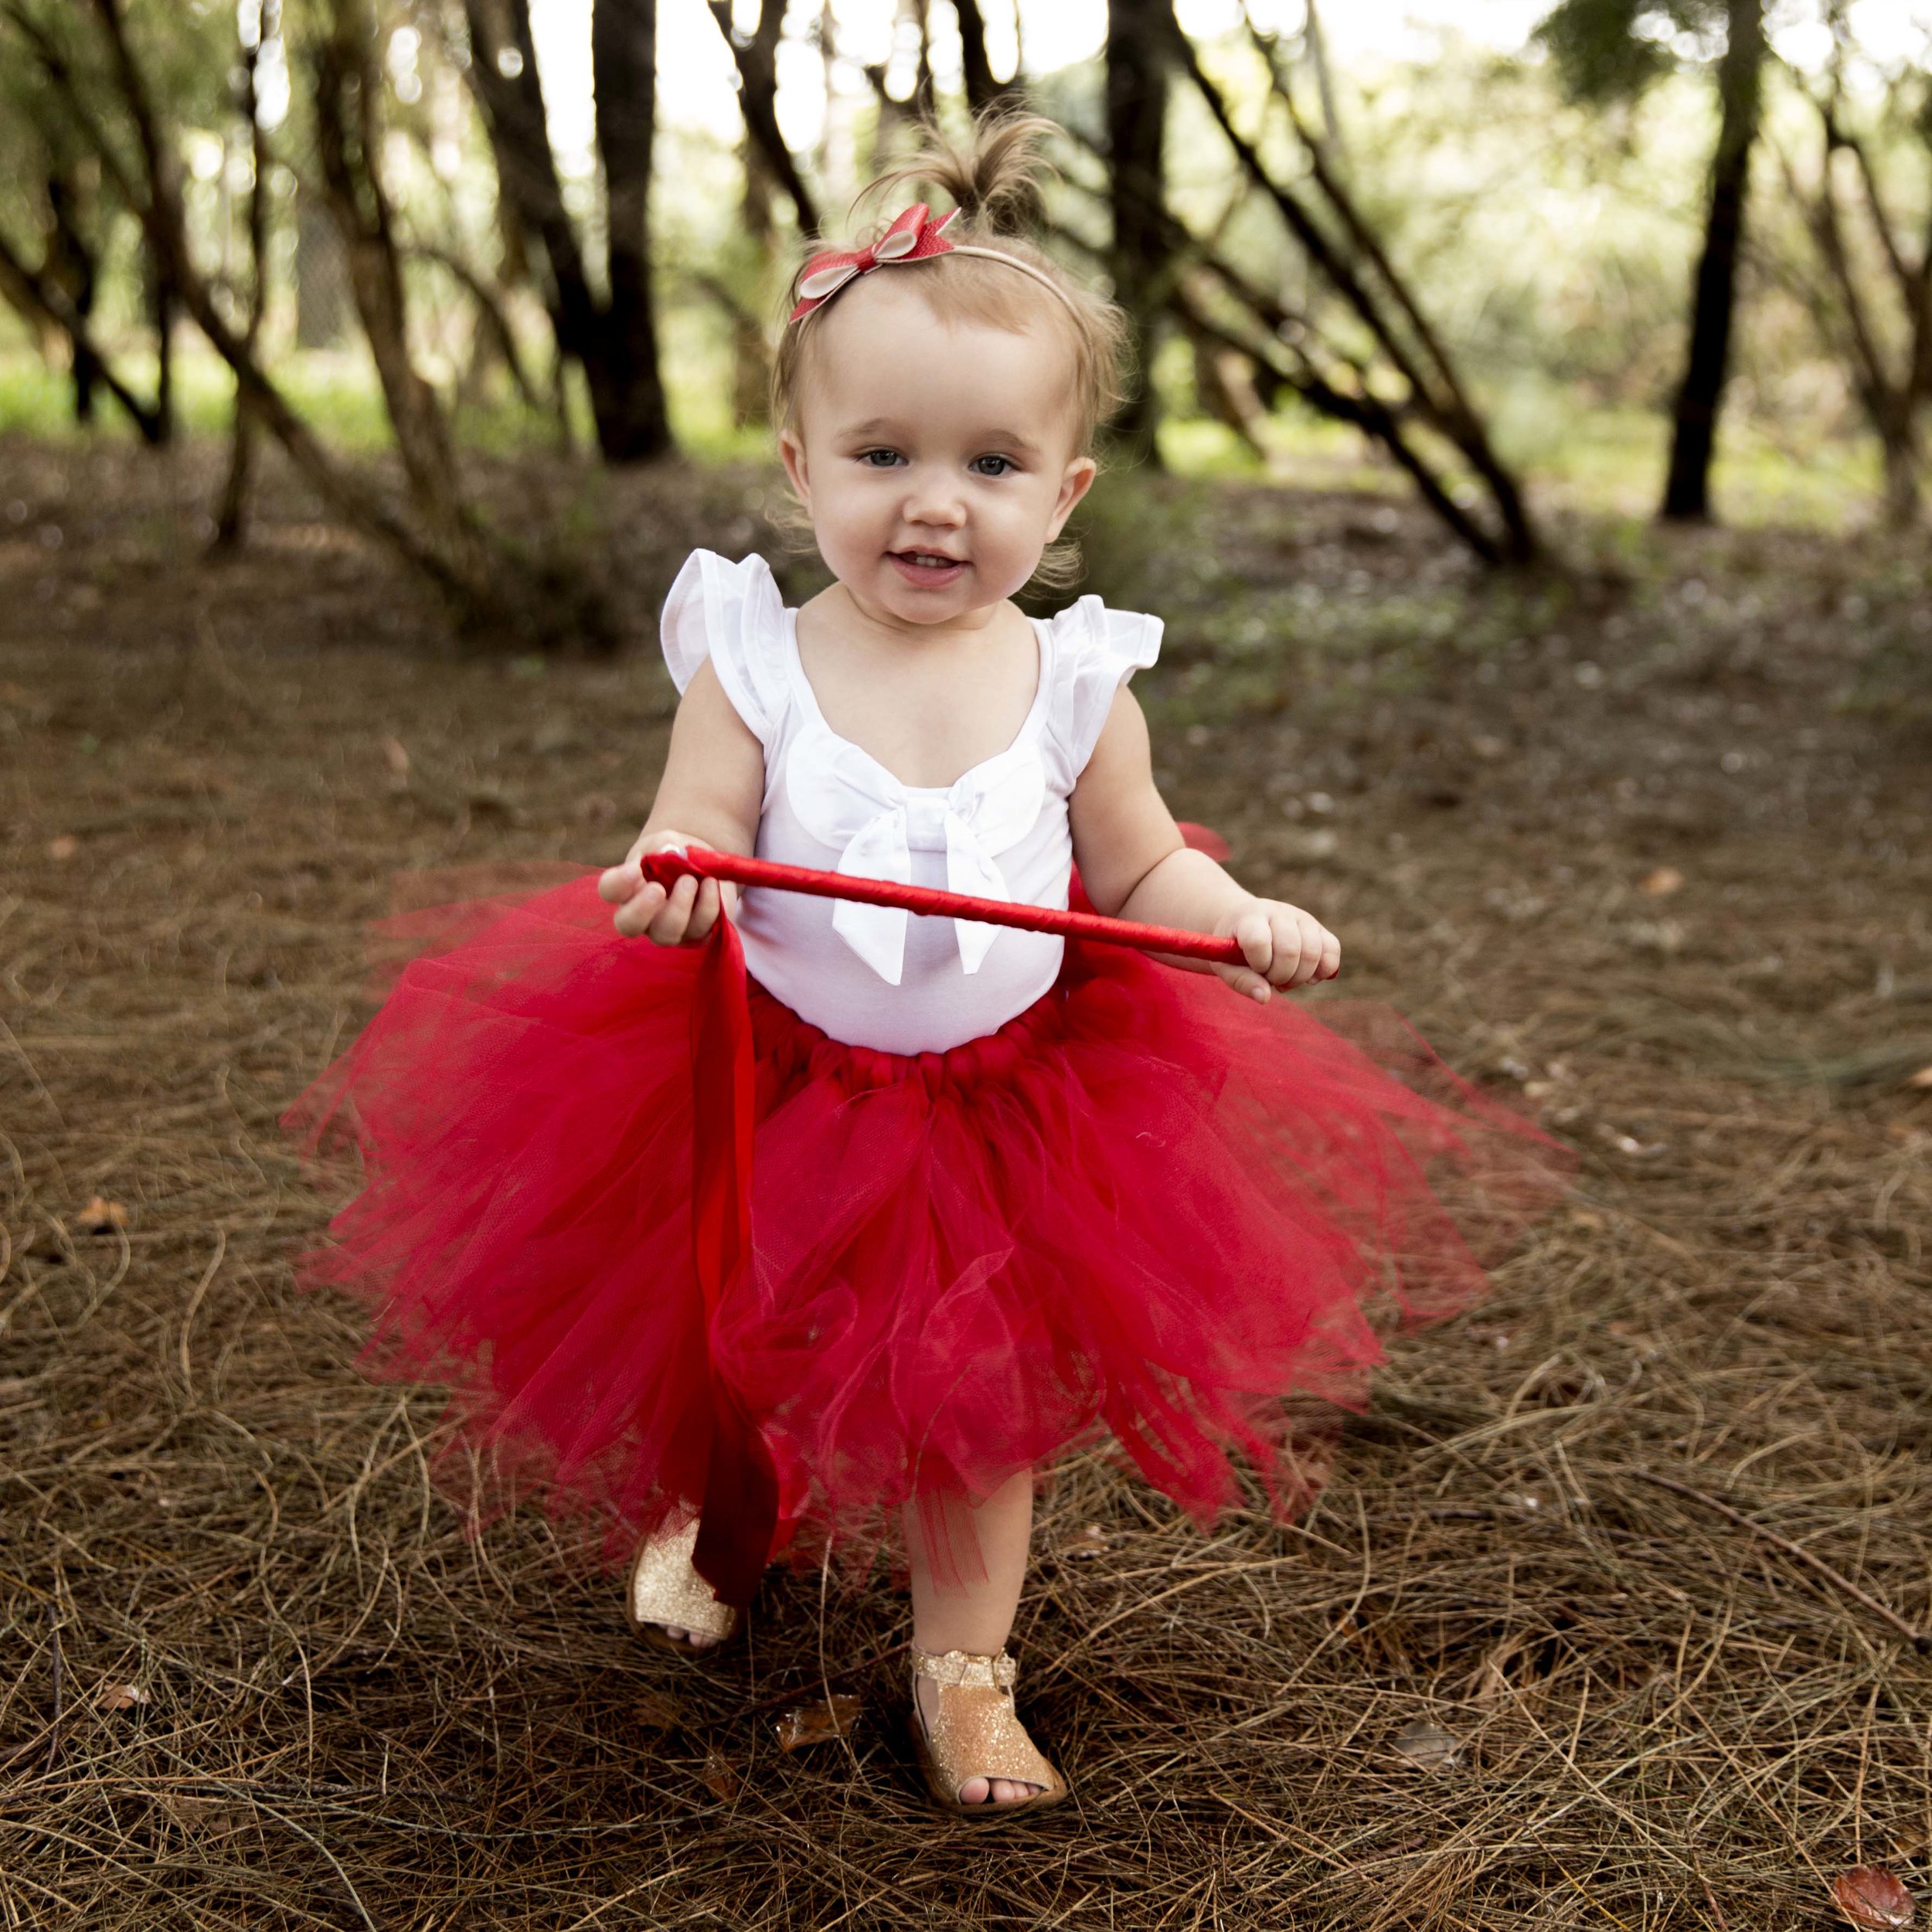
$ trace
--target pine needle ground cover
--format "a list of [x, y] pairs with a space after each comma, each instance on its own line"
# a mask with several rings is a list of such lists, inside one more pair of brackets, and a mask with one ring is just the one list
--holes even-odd
[[705, 1671], [636, 1645], [577, 1540], [528, 1509], [474, 1531], [451, 1502], [436, 1396], [366, 1385], [348, 1313], [291, 1285], [331, 1203], [281, 1144], [277, 1114], [366, 1016], [362, 931], [400, 869], [614, 855], [648, 805], [672, 702], [649, 644], [650, 605], [690, 540], [739, 551], [760, 538], [759, 480], [640, 478], [604, 509], [636, 648], [605, 663], [460, 658], [384, 567], [278, 481], [240, 559], [204, 566], [194, 520], [214, 462], [13, 445], [0, 465], [0, 1903], [10, 1928], [995, 1927], [1754, 1928], [1890, 1923], [1932, 1884], [1932, 865], [1922, 698], [1932, 599], [1897, 545], [1761, 533], [1664, 539], [1575, 530], [1567, 579], [1485, 583], [1394, 507], [1232, 488], [1140, 505], [1183, 536], [1149, 563], [1127, 515], [1089, 534], [1103, 588], [1169, 617], [1168, 656], [1144, 685], [1169, 798], [1229, 836], [1245, 877], [1310, 904], [1344, 936], [1349, 990], [1397, 1002], [1464, 1072], [1533, 1111], [1579, 1150], [1580, 1182], [1466, 1319], [1394, 1342], [1375, 1403], [1341, 1430], [1322, 1502], [1292, 1530], [1240, 1512], [1205, 1536], [1094, 1458], [1048, 1494], [1017, 1638], [1026, 1711], [1076, 1785], [1077, 1804], [997, 1836], [937, 1823], [920, 1799], [902, 1726], [905, 1605], [890, 1577], [773, 1573], [748, 1645]]

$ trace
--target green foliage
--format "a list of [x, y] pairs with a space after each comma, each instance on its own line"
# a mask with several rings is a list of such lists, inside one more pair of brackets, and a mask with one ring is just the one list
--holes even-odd
[[1657, 18], [1658, 10], [1647, 0], [1561, 0], [1536, 29], [1536, 39], [1553, 58], [1566, 94], [1573, 100], [1599, 104], [1634, 99], [1675, 64], [1668, 45], [1638, 29], [1640, 22]]

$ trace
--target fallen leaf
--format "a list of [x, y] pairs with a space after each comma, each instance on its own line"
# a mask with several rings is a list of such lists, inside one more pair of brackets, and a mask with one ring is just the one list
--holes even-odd
[[708, 1752], [699, 1775], [702, 1782], [721, 1801], [730, 1802], [739, 1794], [742, 1781], [736, 1769], [723, 1754], [714, 1748]]
[[1453, 1733], [1427, 1719], [1417, 1719], [1403, 1727], [1393, 1740], [1396, 1753], [1420, 1769], [1437, 1773], [1454, 1767], [1460, 1758], [1462, 1747], [1460, 1741]]
[[80, 1215], [80, 1224], [83, 1231], [91, 1235], [104, 1235], [125, 1230], [128, 1219], [128, 1211], [124, 1204], [97, 1195], [90, 1200]]
[[104, 1686], [97, 1699], [100, 1707], [104, 1710], [117, 1711], [145, 1705], [151, 1702], [149, 1693], [139, 1685], [133, 1684], [117, 1684]]
[[785, 1754], [832, 1739], [849, 1736], [862, 1706], [862, 1699], [854, 1695], [834, 1694], [830, 1699], [786, 1711], [776, 1722], [778, 1748]]
[[1660, 897], [1671, 896], [1682, 889], [1686, 883], [1685, 875], [1675, 866], [1664, 866], [1655, 869], [1641, 882], [1641, 889], [1649, 896]]
[[682, 1721], [680, 1709], [674, 1700], [659, 1693], [647, 1692], [638, 1699], [631, 1709], [632, 1718], [641, 1728], [655, 1731], [668, 1731], [677, 1728]]
[[1932, 1090], [1932, 1065], [1927, 1065], [1907, 1077], [1905, 1083], [1908, 1087], [1920, 1090]]
[[1843, 1872], [1832, 1885], [1832, 1897], [1843, 1916], [1853, 1926], [1866, 1928], [1902, 1928], [1912, 1924], [1915, 1914], [1914, 1900], [1893, 1874], [1880, 1868], [1859, 1866]]
[[1110, 1546], [1110, 1539], [1100, 1525], [1090, 1523], [1067, 1537], [1060, 1546], [1057, 1553], [1063, 1558], [1081, 1560], [1090, 1559], [1106, 1554]]
[[49, 840], [46, 849], [48, 857], [56, 861], [66, 861], [76, 855], [79, 848], [79, 840], [72, 834], [61, 834]]
[[158, 1802], [178, 1825], [201, 1839], [230, 1835], [244, 1828], [249, 1819], [246, 1808], [215, 1798], [175, 1793], [160, 1795]]

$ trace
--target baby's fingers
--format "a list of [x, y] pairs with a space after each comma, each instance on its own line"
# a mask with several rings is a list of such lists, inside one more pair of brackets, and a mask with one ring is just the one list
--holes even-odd
[[676, 945], [683, 942], [696, 906], [700, 881], [695, 875], [686, 874], [678, 879], [655, 917], [645, 929], [652, 942], [662, 945]]
[[695, 901], [693, 912], [685, 933], [684, 944], [694, 944], [705, 938], [716, 923], [720, 907], [720, 884], [714, 879], [707, 879], [701, 880]]
[[643, 880], [641, 864], [634, 855], [621, 863], [606, 869], [599, 876], [597, 885], [598, 895], [605, 903], [621, 905], [637, 893]]
[[[619, 906], [614, 920], [614, 928], [623, 937], [638, 937], [648, 932], [664, 906], [666, 898], [665, 888], [653, 881], [634, 888], [631, 897]], [[603, 893], [603, 883], [600, 880], [600, 891]]]
[[1219, 965], [1215, 970], [1235, 989], [1264, 1003], [1271, 995], [1267, 975], [1274, 954], [1274, 938], [1267, 913], [1257, 908], [1242, 913], [1236, 920], [1232, 934], [1247, 963], [1246, 967], [1228, 964]]
[[1338, 975], [1341, 954], [1338, 939], [1331, 932], [1322, 927], [1319, 960], [1312, 978], [1316, 983], [1333, 979]]

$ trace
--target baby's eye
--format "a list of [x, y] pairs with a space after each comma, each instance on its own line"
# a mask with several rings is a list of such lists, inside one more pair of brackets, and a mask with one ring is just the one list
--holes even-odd
[[885, 468], [896, 466], [904, 461], [900, 453], [890, 449], [878, 448], [865, 451], [859, 458], [862, 464], [877, 468]]
[[1014, 471], [1018, 467], [1011, 459], [1003, 455], [989, 454], [974, 459], [968, 466], [973, 473], [986, 477], [999, 477]]

